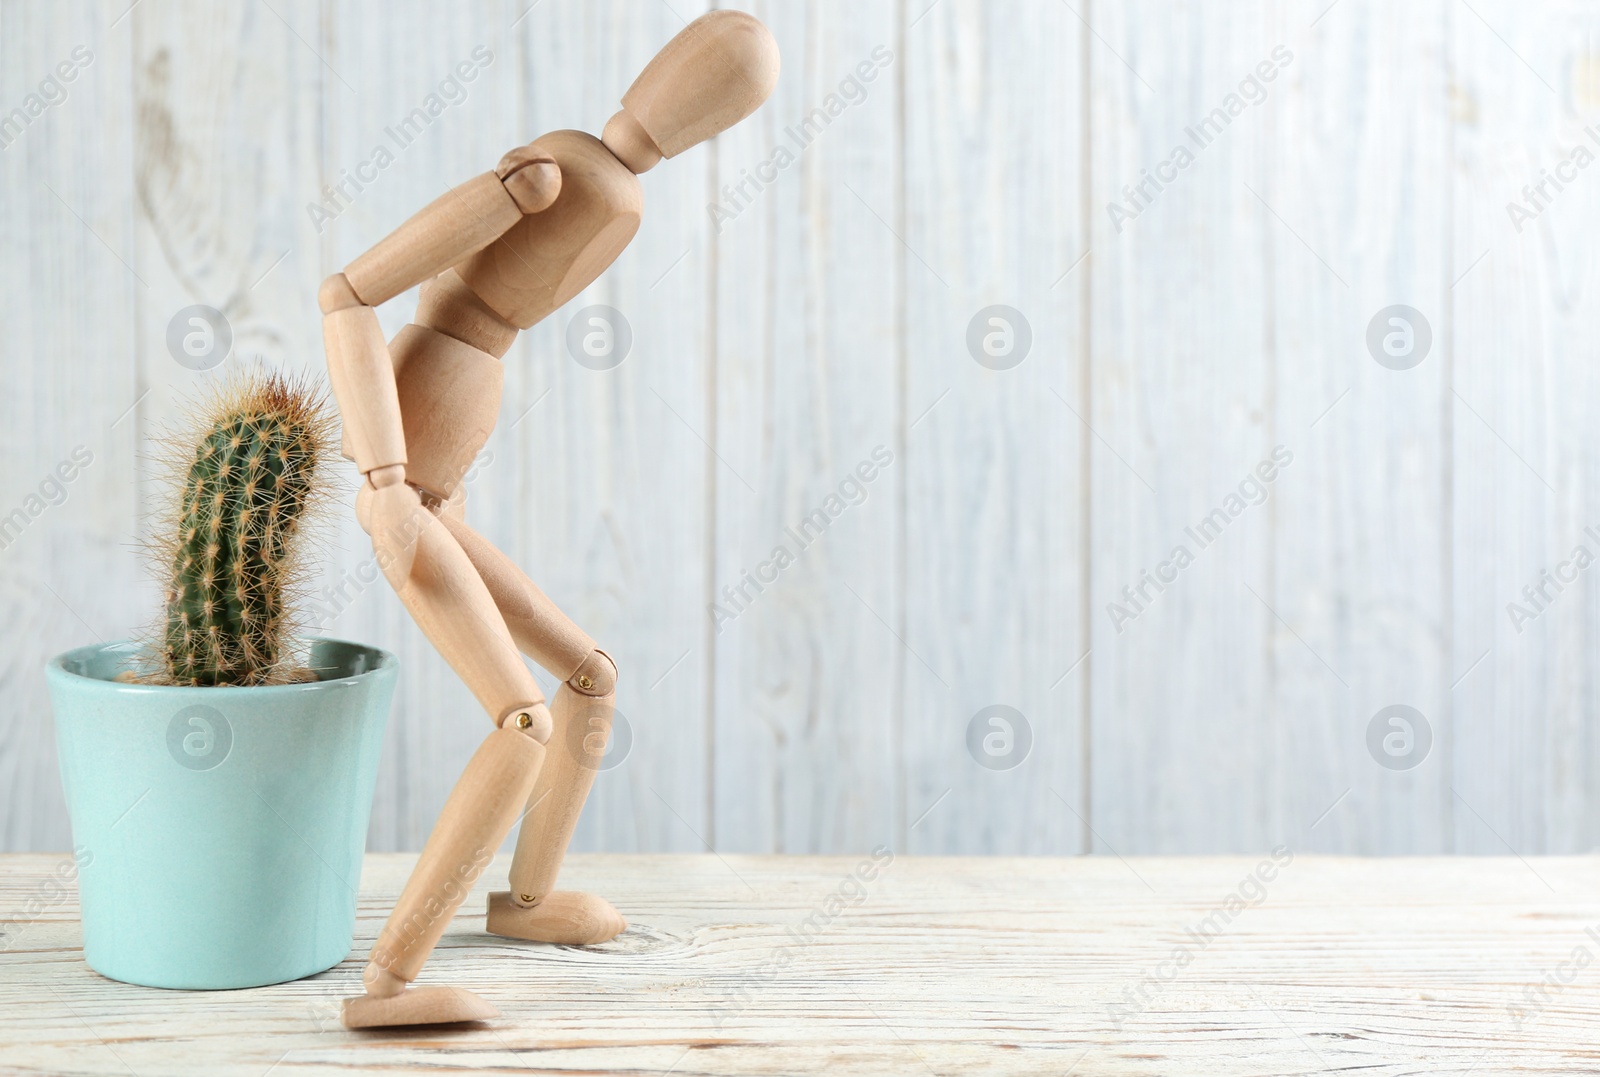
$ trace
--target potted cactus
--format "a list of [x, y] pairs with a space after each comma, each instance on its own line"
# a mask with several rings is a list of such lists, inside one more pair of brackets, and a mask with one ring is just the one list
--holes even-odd
[[252, 370], [233, 376], [190, 408], [187, 423], [163, 441], [167, 503], [146, 545], [163, 582], [164, 607], [144, 638], [81, 648], [58, 656], [47, 665], [62, 776], [75, 844], [91, 852], [79, 877], [86, 961], [112, 979], [164, 988], [233, 988], [285, 981], [320, 972], [344, 959], [351, 947], [356, 894], [379, 752], [395, 677], [394, 656], [367, 646], [295, 635], [296, 602], [319, 509], [332, 501], [333, 421], [323, 393], [307, 381]]

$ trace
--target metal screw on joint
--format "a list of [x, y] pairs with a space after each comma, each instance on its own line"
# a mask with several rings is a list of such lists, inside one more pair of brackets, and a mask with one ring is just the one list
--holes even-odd
[[588, 675], [581, 675], [578, 679], [577, 684], [579, 688], [586, 691], [590, 689], [594, 686], [594, 679]]
[[525, 905], [532, 905], [535, 899], [534, 899], [533, 895], [523, 893], [525, 894], [519, 894], [520, 901]]
[[531, 715], [525, 712], [517, 714], [516, 723], [518, 728], [525, 730], [531, 727], [532, 723]]

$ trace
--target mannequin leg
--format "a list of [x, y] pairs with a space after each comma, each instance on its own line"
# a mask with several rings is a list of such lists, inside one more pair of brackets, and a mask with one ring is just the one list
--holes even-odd
[[490, 734], [471, 759], [447, 801], [410, 878], [376, 942], [364, 976], [368, 995], [345, 1000], [342, 1017], [347, 1028], [473, 1020], [495, 1015], [494, 1009], [470, 993], [452, 988], [405, 989], [415, 979], [464, 898], [512, 826], [535, 781], [547, 751], [528, 733], [509, 725]]
[[500, 726], [481, 745], [459, 778], [394, 909], [377, 940], [364, 975], [366, 996], [346, 1000], [342, 1019], [349, 1028], [481, 1019], [494, 1014], [493, 1008], [469, 992], [450, 988], [409, 989], [462, 901], [518, 817], [542, 766], [552, 721], [542, 695], [516, 651], [502, 617], [467, 556], [437, 519], [420, 508], [402, 523], [414, 533], [415, 555], [396, 589], [407, 610]]
[[563, 684], [552, 701], [553, 733], [549, 752], [530, 797], [530, 807], [523, 820], [509, 876], [510, 891], [490, 894], [487, 928], [492, 933], [537, 941], [575, 945], [593, 944], [607, 941], [626, 929], [626, 921], [609, 902], [597, 896], [571, 891], [554, 891], [555, 880], [608, 742], [615, 699], [614, 694], [599, 698], [584, 695]]
[[552, 888], [609, 738], [615, 702], [616, 665], [505, 554], [465, 523], [459, 503], [439, 516], [476, 568], [520, 649], [565, 681], [552, 702], [552, 745], [521, 828], [507, 892], [491, 894], [486, 929], [493, 933], [536, 941], [578, 945], [605, 942], [627, 928], [626, 921], [608, 901], [592, 895]]

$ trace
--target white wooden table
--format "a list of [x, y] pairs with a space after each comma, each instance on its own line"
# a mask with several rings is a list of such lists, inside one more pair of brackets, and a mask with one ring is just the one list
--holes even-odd
[[[468, 987], [494, 1002], [504, 1016], [485, 1025], [356, 1034], [338, 1027], [337, 1001], [356, 988], [365, 952], [414, 857], [374, 854], [364, 866], [356, 953], [333, 971], [305, 981], [248, 991], [197, 993], [141, 989], [101, 979], [82, 963], [75, 893], [46, 885], [64, 857], [0, 856], [0, 1073], [177, 1075], [350, 1074], [451, 1070], [683, 1074], [903, 1073], [1212, 1074], [1596, 1074], [1600, 1064], [1600, 857], [1359, 860], [1297, 856], [1264, 885], [1245, 884], [1261, 858], [893, 859], [871, 882], [849, 883], [858, 859], [760, 856], [573, 856], [562, 882], [609, 895], [632, 922], [610, 945], [583, 949], [515, 943], [482, 934], [482, 886], [428, 965], [426, 979]], [[504, 879], [504, 858], [486, 877]]]

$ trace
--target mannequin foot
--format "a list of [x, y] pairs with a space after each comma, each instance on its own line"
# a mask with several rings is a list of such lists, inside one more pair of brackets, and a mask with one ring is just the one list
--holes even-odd
[[609, 941], [627, 928], [627, 922], [609, 902], [597, 896], [574, 891], [552, 891], [532, 907], [515, 902], [509, 892], [494, 892], [489, 895], [486, 930], [494, 934], [533, 941], [571, 945], [591, 945]]
[[351, 1029], [480, 1021], [499, 1016], [498, 1011], [483, 999], [467, 990], [449, 987], [407, 988], [399, 994], [386, 997], [377, 997], [370, 994], [344, 1000], [342, 1011], [342, 1021], [345, 1027]]

